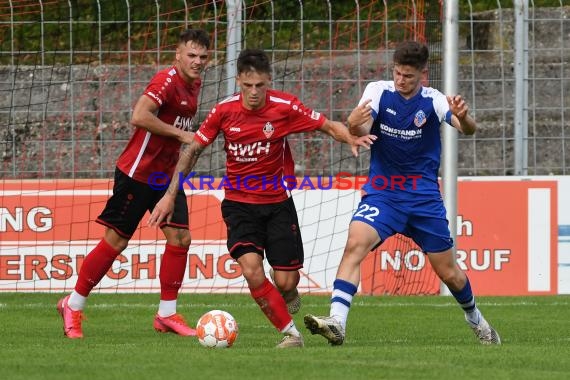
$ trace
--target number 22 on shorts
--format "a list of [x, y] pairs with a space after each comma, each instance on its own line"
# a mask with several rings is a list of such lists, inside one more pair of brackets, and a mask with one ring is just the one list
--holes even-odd
[[353, 218], [362, 218], [366, 219], [371, 222], [375, 222], [374, 218], [379, 215], [380, 212], [378, 208], [373, 206], [369, 206], [368, 204], [361, 204], [358, 209], [356, 213], [354, 214]]

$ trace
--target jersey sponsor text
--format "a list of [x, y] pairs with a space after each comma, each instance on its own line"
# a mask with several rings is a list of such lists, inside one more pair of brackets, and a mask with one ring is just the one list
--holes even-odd
[[173, 124], [173, 126], [179, 129], [186, 130], [191, 130], [192, 118], [193, 117], [189, 117], [177, 116]]
[[210, 142], [210, 139], [206, 136], [199, 130], [196, 133], [196, 134], [203, 142], [208, 143]]
[[250, 144], [232, 143], [230, 142], [228, 146], [228, 153], [230, 153], [237, 157], [237, 160], [246, 162], [249, 161], [256, 161], [257, 159], [253, 160], [249, 160], [241, 159], [247, 156], [251, 157], [255, 154], [256, 155], [260, 155], [263, 151], [265, 154], [269, 154], [270, 146], [270, 142], [257, 142]]
[[406, 130], [402, 130], [395, 128], [393, 128], [385, 124], [380, 123], [380, 128], [383, 134], [387, 135], [391, 137], [395, 137], [399, 138], [403, 140], [417, 139], [422, 137], [422, 129], [413, 130], [415, 129]]

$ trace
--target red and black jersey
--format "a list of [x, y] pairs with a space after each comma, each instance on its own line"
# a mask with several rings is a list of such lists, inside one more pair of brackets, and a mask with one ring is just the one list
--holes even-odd
[[[154, 172], [163, 172], [171, 176], [175, 168], [179, 155], [180, 143], [177, 139], [153, 134], [145, 129], [137, 127], [129, 142], [117, 161], [117, 167], [123, 172], [137, 181], [147, 183], [150, 174]], [[190, 84], [184, 81], [174, 66], [158, 72], [151, 80], [143, 93], [154, 101], [159, 107], [157, 117], [164, 122], [184, 130], [190, 130], [192, 121], [197, 111], [198, 97], [201, 81], [197, 80]]]
[[264, 204], [281, 202], [289, 197], [287, 190], [287, 177], [294, 177], [294, 163], [286, 138], [289, 134], [312, 131], [321, 127], [325, 121], [325, 116], [305, 106], [293, 95], [275, 90], [267, 90], [265, 107], [255, 110], [249, 110], [243, 107], [241, 95], [237, 94], [217, 104], [211, 111], [196, 133], [195, 139], [203, 145], [210, 145], [221, 131], [225, 139], [226, 163], [227, 174], [223, 179], [226, 199], [235, 201]]

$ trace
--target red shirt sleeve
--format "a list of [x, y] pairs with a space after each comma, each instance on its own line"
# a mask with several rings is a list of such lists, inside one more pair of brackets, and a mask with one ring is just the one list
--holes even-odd
[[199, 128], [196, 132], [194, 138], [195, 140], [204, 146], [211, 144], [217, 136], [221, 128], [221, 121], [219, 109], [219, 105], [212, 108], [208, 115]]
[[321, 128], [325, 121], [324, 115], [306, 106], [297, 98], [293, 98], [291, 102], [291, 111], [289, 115], [290, 124], [288, 128], [291, 132], [291, 133], [308, 132]]
[[172, 88], [174, 88], [172, 81], [172, 78], [168, 76], [167, 72], [163, 71], [160, 71], [151, 79], [144, 92], [144, 94], [152, 100], [160, 107], [167, 103]]

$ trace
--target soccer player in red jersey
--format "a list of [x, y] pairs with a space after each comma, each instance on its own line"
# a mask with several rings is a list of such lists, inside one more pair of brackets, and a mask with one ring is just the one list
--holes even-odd
[[[81, 267], [74, 291], [59, 301], [57, 307], [63, 319], [64, 334], [70, 338], [83, 338], [81, 321], [87, 297], [111, 267], [114, 260], [125, 248], [145, 213], [152, 210], [164, 193], [164, 189], [159, 189], [155, 186], [156, 178], [151, 181], [149, 176], [159, 172], [172, 176], [182, 142], [187, 144], [193, 141], [194, 133], [190, 131], [191, 120], [197, 112], [199, 91], [201, 86], [201, 74], [208, 60], [209, 36], [205, 31], [197, 29], [187, 29], [180, 34], [176, 50], [176, 59], [174, 65], [155, 74], [134, 107], [131, 123], [135, 128], [134, 133], [116, 164], [113, 193], [101, 214], [96, 221], [106, 227], [104, 236], [98, 244], [87, 256]], [[166, 244], [159, 272], [161, 288], [160, 303], [154, 322], [154, 328], [161, 332], [172, 332], [185, 336], [194, 336], [196, 331], [188, 326], [181, 315], [176, 312], [177, 295], [182, 283], [187, 261], [187, 252], [191, 241], [186, 198], [181, 190], [172, 198], [176, 206], [171, 218], [160, 225], [166, 239]]]
[[[211, 111], [196, 133], [193, 141], [183, 148], [171, 182], [165, 195], [157, 204], [150, 217], [149, 224], [156, 225], [174, 216], [176, 195], [182, 187], [181, 174], [188, 175], [204, 148], [213, 142], [218, 134], [222, 133], [225, 139], [226, 163], [225, 198], [221, 204], [222, 215], [227, 226], [228, 236], [227, 244], [230, 255], [238, 262], [249, 287], [251, 295], [269, 320], [284, 336], [277, 348], [302, 347], [304, 342], [291, 317], [284, 297], [291, 295], [298, 297], [296, 288], [300, 278], [298, 270], [303, 266], [304, 256], [303, 247], [296, 210], [289, 190], [292, 185], [286, 181], [294, 175], [294, 164], [286, 137], [290, 134], [318, 130], [328, 134], [338, 141], [349, 143], [352, 147], [353, 154], [357, 155], [359, 145], [369, 149], [375, 137], [367, 135], [360, 137], [352, 136], [342, 123], [329, 120], [321, 114], [307, 107], [291, 94], [270, 89], [271, 65], [268, 57], [263, 50], [247, 49], [241, 52], [237, 61], [237, 82], [240, 87], [240, 92], [218, 103]], [[263, 265], [264, 253], [272, 269], [276, 287], [266, 277]], [[289, 302], [296, 302], [293, 297]]]

